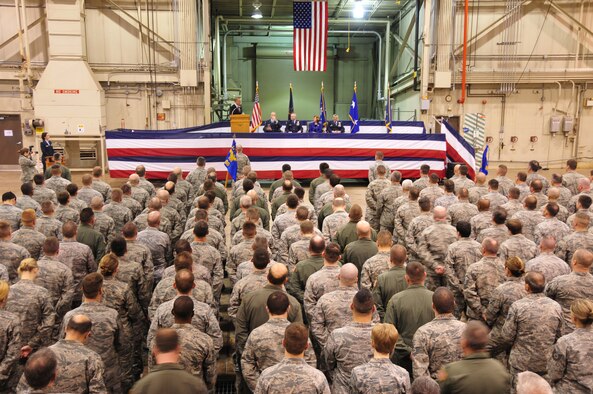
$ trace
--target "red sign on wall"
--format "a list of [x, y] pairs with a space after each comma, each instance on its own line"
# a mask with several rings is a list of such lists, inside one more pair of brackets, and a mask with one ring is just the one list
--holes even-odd
[[80, 94], [80, 90], [76, 89], [54, 89], [54, 94]]

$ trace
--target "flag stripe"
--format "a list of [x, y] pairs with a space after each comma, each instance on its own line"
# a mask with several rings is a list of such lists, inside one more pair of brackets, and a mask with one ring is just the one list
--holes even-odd
[[326, 49], [327, 45], [328, 19], [328, 6], [326, 1], [314, 1], [310, 2], [294, 2], [293, 9], [294, 9], [293, 22], [293, 64], [295, 71], [325, 71], [327, 63]]

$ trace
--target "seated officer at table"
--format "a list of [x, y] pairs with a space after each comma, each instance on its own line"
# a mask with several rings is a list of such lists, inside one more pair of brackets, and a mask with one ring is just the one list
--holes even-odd
[[324, 127], [323, 123], [320, 122], [320, 117], [316, 115], [313, 118], [313, 122], [308, 124], [308, 132], [311, 133], [323, 133], [324, 131]]
[[331, 121], [328, 124], [328, 132], [333, 133], [345, 133], [345, 128], [341, 121], [339, 119], [338, 115], [334, 114]]
[[281, 132], [281, 125], [276, 116], [276, 112], [271, 112], [270, 117], [270, 119], [264, 122], [263, 129], [264, 132]]
[[303, 126], [300, 121], [298, 121], [296, 117], [296, 113], [291, 113], [290, 115], [290, 119], [287, 123], [285, 127], [285, 132], [287, 133], [291, 132], [292, 133], [302, 133], [303, 131]]

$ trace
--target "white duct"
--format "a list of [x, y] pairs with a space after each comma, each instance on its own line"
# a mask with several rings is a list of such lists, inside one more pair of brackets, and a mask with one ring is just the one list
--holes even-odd
[[47, 0], [46, 4], [48, 36], [49, 40], [49, 62], [42, 75], [34, 91], [35, 117], [45, 120], [46, 130], [55, 135], [74, 134], [82, 137], [100, 135], [106, 124], [105, 99], [104, 91], [87, 63], [86, 53], [83, 0]]

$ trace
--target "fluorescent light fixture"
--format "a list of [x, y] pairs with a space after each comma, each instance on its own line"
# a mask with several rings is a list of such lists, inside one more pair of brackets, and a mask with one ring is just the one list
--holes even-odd
[[261, 19], [263, 16], [261, 11], [260, 8], [262, 6], [261, 2], [257, 1], [256, 0], [253, 4], [254, 10], [251, 16], [254, 19]]
[[355, 2], [354, 7], [352, 10], [352, 17], [355, 19], [363, 19], [365, 15], [365, 9], [362, 3], [363, 2], [359, 0]]

